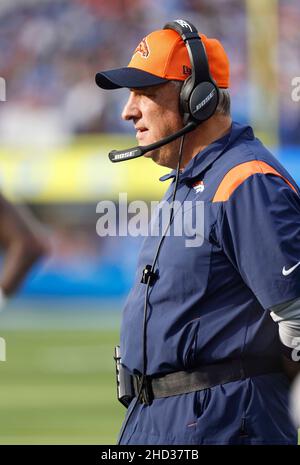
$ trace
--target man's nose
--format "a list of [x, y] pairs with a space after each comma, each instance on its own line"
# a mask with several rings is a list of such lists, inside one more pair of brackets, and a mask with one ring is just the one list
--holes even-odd
[[130, 92], [129, 98], [128, 98], [127, 102], [124, 107], [121, 115], [123, 120], [129, 120], [137, 118], [139, 118], [141, 114], [138, 104], [137, 98], [134, 94], [134, 92]]

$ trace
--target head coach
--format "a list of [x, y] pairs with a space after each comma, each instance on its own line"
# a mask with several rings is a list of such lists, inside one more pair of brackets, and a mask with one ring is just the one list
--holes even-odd
[[[96, 75], [96, 84], [105, 89], [127, 88], [131, 91], [121, 117], [134, 123], [139, 146], [123, 151], [110, 153], [111, 161], [117, 162], [143, 155], [173, 170], [160, 181], [171, 180], [164, 201], [202, 202], [204, 210], [203, 244], [198, 247], [186, 247], [184, 233], [180, 236], [164, 231], [160, 237], [146, 236], [141, 250], [135, 282], [124, 307], [120, 343], [122, 369], [130, 381], [126, 386], [127, 414], [119, 438], [121, 444], [297, 444], [297, 432], [290, 419], [288, 408], [289, 380], [287, 374], [298, 370], [300, 331], [300, 207], [299, 188], [287, 171], [254, 135], [252, 128], [232, 121], [230, 113], [229, 78], [229, 61], [221, 43], [200, 33], [189, 21], [177, 20], [165, 25], [164, 29], [152, 32], [139, 43], [127, 67], [101, 72]], [[169, 230], [177, 212], [172, 208], [168, 226]]]

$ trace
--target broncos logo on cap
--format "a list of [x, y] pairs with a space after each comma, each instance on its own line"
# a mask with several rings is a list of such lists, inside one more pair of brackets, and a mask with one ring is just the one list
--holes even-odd
[[147, 38], [143, 38], [143, 39], [139, 44], [136, 49], [135, 48], [134, 55], [135, 53], [139, 53], [145, 58], [147, 58], [149, 56], [150, 52], [146, 39]]

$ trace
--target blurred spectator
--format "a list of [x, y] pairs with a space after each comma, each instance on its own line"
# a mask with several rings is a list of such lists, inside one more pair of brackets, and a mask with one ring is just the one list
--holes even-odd
[[294, 422], [296, 428], [300, 428], [300, 373], [293, 382], [291, 392], [290, 403], [291, 415]]
[[293, 102], [291, 96], [292, 89], [291, 82], [293, 77], [300, 76], [300, 56], [299, 52], [300, 38], [300, 30], [299, 26], [300, 18], [300, 3], [286, 0], [281, 0], [279, 4], [279, 13], [280, 17], [279, 28], [280, 46], [279, 44], [280, 82], [280, 118], [281, 116], [280, 125], [281, 141], [286, 144], [300, 144], [300, 102]]

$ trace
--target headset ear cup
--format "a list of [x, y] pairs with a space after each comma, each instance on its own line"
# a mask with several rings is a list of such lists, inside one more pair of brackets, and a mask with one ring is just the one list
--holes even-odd
[[189, 111], [192, 120], [199, 122], [204, 121], [208, 119], [214, 114], [218, 104], [219, 100], [219, 91], [217, 87], [211, 82], [202, 82], [195, 87], [192, 91], [189, 98]]
[[182, 114], [183, 118], [183, 123], [187, 125], [187, 122], [191, 120], [190, 105], [190, 98], [193, 88], [193, 84], [191, 76], [185, 80], [181, 89], [180, 96], [180, 113]]
[[187, 122], [192, 121], [200, 123], [210, 118], [215, 113], [219, 100], [219, 89], [211, 82], [203, 82], [199, 84], [193, 89], [193, 83], [191, 77], [187, 78], [182, 87], [180, 95], [180, 112], [183, 116], [183, 123], [187, 125]]

